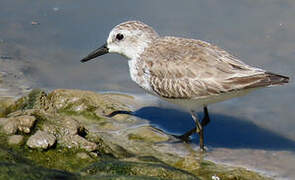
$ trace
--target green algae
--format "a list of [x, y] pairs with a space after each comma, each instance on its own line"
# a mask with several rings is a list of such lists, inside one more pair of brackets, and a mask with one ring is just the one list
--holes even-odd
[[66, 109], [61, 109], [60, 108], [59, 113], [64, 114], [68, 116], [83, 116], [84, 118], [93, 120], [98, 121], [103, 120], [103, 118], [99, 116], [97, 116], [95, 112], [90, 111], [86, 111], [78, 112], [71, 110], [71, 108], [64, 108]]
[[[166, 141], [169, 137], [148, 126], [130, 130], [125, 134], [113, 137], [106, 134], [87, 129], [82, 124], [104, 126], [100, 125], [107, 122], [110, 123], [108, 119], [100, 115], [97, 111], [105, 113], [111, 110], [117, 110], [125, 106], [111, 99], [103, 99], [104, 96], [92, 92], [88, 92], [69, 90], [56, 90], [48, 94], [40, 90], [33, 90], [29, 95], [19, 99], [14, 103], [8, 103], [0, 109], [0, 114], [2, 117], [28, 114], [36, 117], [36, 123], [32, 130], [31, 134], [24, 134], [24, 142], [38, 130], [47, 130], [58, 138], [58, 140], [72, 130], [68, 129], [76, 126], [65, 126], [64, 120], [69, 117], [74, 119], [72, 122], [77, 119], [83, 130], [77, 129], [76, 135], [81, 137], [88, 141], [96, 144], [97, 148], [92, 152], [86, 151], [79, 147], [69, 148], [59, 143], [47, 150], [30, 149], [25, 144], [16, 146], [8, 146], [7, 141], [8, 136], [0, 133], [0, 179], [7, 178], [12, 173], [12, 179], [19, 179], [18, 174], [28, 179], [36, 179], [39, 177], [50, 179], [60, 177], [63, 179], [171, 179], [212, 179], [213, 174], [224, 180], [232, 180], [239, 179], [244, 180], [261, 179], [269, 179], [254, 172], [241, 168], [237, 168], [222, 166], [195, 156], [184, 158], [172, 153], [160, 151], [153, 147], [155, 142]], [[85, 153], [88, 158], [79, 158], [78, 153]]]
[[166, 179], [173, 179], [177, 180], [188, 179], [193, 179], [197, 180], [198, 178], [194, 175], [182, 170], [174, 168], [170, 166], [164, 164], [156, 163], [146, 163], [122, 161], [115, 160], [111, 160], [107, 161], [102, 161], [94, 163], [82, 171], [92, 175], [95, 174], [119, 175], [130, 176], [145, 176], [156, 177]]
[[93, 162], [99, 158], [94, 157], [87, 159], [82, 159], [76, 158], [76, 154], [80, 152], [86, 152], [80, 149], [70, 148], [56, 147], [53, 149], [45, 150], [35, 149], [31, 149], [25, 145], [17, 146], [8, 146], [6, 139], [7, 139], [7, 135], [0, 133], [0, 162], [15, 163], [22, 163], [37, 164], [44, 167], [58, 169], [73, 172], [79, 171], [81, 169], [86, 167], [89, 163]]
[[76, 149], [70, 148], [72, 149], [64, 148], [57, 148], [55, 149], [50, 149], [46, 151], [31, 150], [27, 150], [23, 155], [37, 164], [47, 168], [58, 169], [70, 172], [77, 172], [83, 168], [87, 167], [89, 163], [99, 160], [96, 158], [92, 157], [87, 159], [83, 159], [76, 157], [78, 152], [83, 152], [83, 151]]
[[17, 164], [11, 163], [0, 163], [0, 179], [19, 180], [27, 179], [32, 180], [41, 180], [39, 179], [46, 180], [60, 179], [69, 180], [76, 180], [81, 179], [79, 175], [78, 174], [74, 174], [67, 172], [59, 170], [53, 169], [49, 169], [41, 167], [26, 164], [18, 163]]
[[105, 176], [91, 176], [83, 177], [83, 179], [86, 178], [88, 180], [98, 180], [96, 179], [103, 180], [167, 180], [169, 179], [165, 179], [156, 177], [138, 176], [126, 176], [120, 175], [122, 176], [116, 175], [109, 175]]
[[6, 97], [0, 97], [0, 118], [4, 117], [11, 112], [13, 111], [8, 108], [14, 104], [14, 100], [12, 98]]
[[36, 109], [40, 109], [44, 108], [42, 103], [43, 103], [44, 99], [45, 101], [44, 96], [46, 99], [47, 94], [43, 91], [39, 89], [34, 89], [26, 96], [24, 96], [18, 99], [13, 105], [8, 108], [10, 112], [13, 112], [19, 110]]
[[25, 98], [23, 102], [23, 104], [21, 108], [21, 109], [25, 110], [27, 109], [31, 109], [38, 108], [38, 109], [42, 108], [42, 101], [40, 101], [42, 98], [47, 96], [47, 94], [43, 91], [39, 89], [35, 89], [31, 91], [28, 95], [29, 96], [25, 96]]
[[131, 140], [136, 140], [139, 141], [144, 140], [146, 139], [142, 137], [132, 133], [128, 135], [128, 139]]
[[[68, 179], [75, 179], [79, 176], [68, 172], [60, 170], [49, 169], [36, 164], [36, 163], [28, 158], [27, 153], [31, 153], [31, 157], [37, 152], [31, 152], [23, 146], [8, 146], [6, 141], [7, 135], [4, 134], [0, 134], [0, 179], [13, 179], [17, 180], [24, 179], [32, 179], [30, 180], [39, 179], [55, 179], [59, 178]], [[46, 156], [40, 157], [42, 158]], [[45, 160], [43, 163], [45, 164]]]

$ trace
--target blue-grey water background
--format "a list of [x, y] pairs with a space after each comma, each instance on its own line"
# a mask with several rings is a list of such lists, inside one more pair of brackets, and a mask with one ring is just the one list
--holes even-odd
[[[171, 35], [204, 40], [217, 45], [230, 52], [248, 64], [291, 77], [291, 83], [281, 87], [261, 89], [246, 96], [209, 106], [212, 120], [206, 129], [206, 145], [210, 148], [206, 158], [219, 162], [239, 165], [271, 175], [277, 178], [295, 178], [295, 85], [292, 81], [295, 73], [295, 1], [291, 0], [222, 0], [197, 0], [179, 1], [175, 0], [123, 1], [98, 1], [92, 0], [74, 1], [0, 0], [0, 72], [8, 74], [19, 74], [14, 77], [28, 89], [33, 87], [49, 89], [62, 88], [71, 88], [98, 91], [117, 91], [141, 96], [156, 101], [137, 110], [136, 114], [140, 117], [148, 119], [151, 124], [171, 133], [180, 134], [191, 128], [193, 123], [188, 114], [171, 108], [171, 106], [148, 95], [144, 95], [144, 91], [131, 81], [128, 70], [127, 60], [119, 55], [109, 54], [85, 64], [78, 62], [82, 57], [105, 42], [109, 32], [118, 23], [128, 20], [140, 20], [152, 26], [161, 35]], [[194, 137], [192, 145], [197, 147], [197, 137]]]

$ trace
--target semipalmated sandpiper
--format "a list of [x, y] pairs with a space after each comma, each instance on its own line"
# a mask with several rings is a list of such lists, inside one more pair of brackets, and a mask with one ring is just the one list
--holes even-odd
[[[180, 137], [186, 141], [192, 133], [197, 132], [200, 138], [199, 144], [201, 149], [204, 150], [204, 142], [203, 127], [210, 122], [207, 105], [244, 95], [251, 91], [259, 88], [288, 83], [289, 79], [288, 77], [280, 75], [247, 65], [224, 50], [208, 43], [200, 40], [164, 36], [164, 37], [159, 36], [152, 27], [138, 21], [128, 21], [115, 26], [111, 31], [106, 43], [81, 60], [81, 62], [85, 62], [98, 56], [108, 53], [118, 53], [128, 58], [129, 69], [132, 80], [148, 92], [172, 103], [180, 105], [189, 111], [197, 126]], [[205, 116], [200, 122], [194, 112], [197, 107], [203, 107]]]

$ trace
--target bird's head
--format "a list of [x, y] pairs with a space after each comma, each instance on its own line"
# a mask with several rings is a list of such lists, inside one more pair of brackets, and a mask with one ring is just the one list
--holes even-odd
[[102, 46], [92, 52], [87, 56], [80, 61], [85, 62], [94, 58], [102, 55], [108, 53], [117, 53], [123, 55], [129, 59], [133, 59], [139, 56], [143, 52], [146, 47], [148, 47], [151, 42], [159, 36], [153, 29], [153, 28], [139, 21], [128, 21], [115, 26], [110, 32], [106, 43]]

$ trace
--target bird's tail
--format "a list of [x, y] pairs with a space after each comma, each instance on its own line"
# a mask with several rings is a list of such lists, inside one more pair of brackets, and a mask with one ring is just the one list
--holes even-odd
[[270, 72], [266, 72], [265, 75], [266, 75], [265, 79], [260, 83], [263, 83], [264, 82], [266, 86], [281, 85], [285, 84], [289, 82], [289, 77], [273, 73]]
[[244, 87], [247, 88], [251, 88], [268, 87], [278, 85], [282, 85], [288, 83], [289, 81], [289, 77], [288, 77], [281, 75], [269, 72], [264, 72], [264, 73], [246, 77], [244, 79], [242, 82], [246, 82], [248, 84]]

